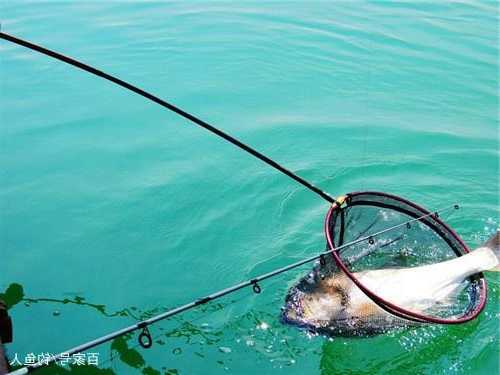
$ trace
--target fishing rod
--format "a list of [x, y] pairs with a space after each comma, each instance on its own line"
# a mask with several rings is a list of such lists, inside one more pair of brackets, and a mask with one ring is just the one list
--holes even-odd
[[3, 32], [0, 32], [0, 38], [48, 56], [68, 64], [92, 74], [114, 83], [143, 97], [158, 104], [163, 107], [181, 116], [195, 124], [205, 129], [222, 138], [271, 166], [294, 180], [318, 195], [330, 203], [334, 203], [335, 199], [331, 196], [314, 185], [253, 148], [230, 135], [191, 114], [168, 102], [142, 89], [116, 77], [75, 59], [46, 48]]
[[346, 243], [333, 249], [328, 250], [266, 273], [203, 297], [190, 302], [124, 328], [118, 330], [50, 357], [31, 365], [26, 366], [12, 372], [8, 375], [23, 375], [55, 362], [65, 357], [82, 352], [107, 342], [124, 335], [138, 330], [142, 330], [138, 337], [139, 344], [144, 348], [149, 348], [153, 345], [153, 340], [147, 326], [149, 326], [158, 322], [205, 304], [242, 289], [251, 285], [254, 293], [260, 294], [262, 289], [258, 282], [274, 277], [303, 265], [319, 259], [321, 265], [325, 265], [325, 256], [364, 241], [373, 244], [373, 238], [393, 230], [403, 227], [410, 229], [413, 222], [419, 221], [429, 217], [437, 217], [442, 213], [450, 210], [460, 208], [457, 204], [440, 209], [384, 229], [371, 234]]

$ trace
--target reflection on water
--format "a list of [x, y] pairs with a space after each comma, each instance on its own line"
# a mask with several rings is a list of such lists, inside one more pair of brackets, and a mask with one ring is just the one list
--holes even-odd
[[24, 294], [23, 287], [19, 284], [15, 283], [11, 283], [3, 293], [0, 293], [0, 299], [1, 299], [6, 303], [7, 309], [11, 309], [14, 306], [19, 303], [23, 300]]

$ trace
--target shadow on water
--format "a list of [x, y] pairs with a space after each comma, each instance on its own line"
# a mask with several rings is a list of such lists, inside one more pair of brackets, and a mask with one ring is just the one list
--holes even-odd
[[19, 284], [15, 283], [11, 283], [4, 293], [0, 293], [0, 300], [3, 300], [6, 304], [8, 310], [12, 308], [14, 306], [22, 301], [24, 297], [24, 292], [23, 287]]
[[81, 305], [92, 308], [98, 311], [103, 315], [107, 317], [128, 316], [138, 319], [132, 312], [135, 308], [128, 308], [112, 313], [106, 312], [105, 305], [94, 304], [85, 302], [85, 297], [77, 296], [73, 299], [66, 298], [61, 300], [49, 298], [30, 298], [25, 296], [23, 286], [17, 283], [12, 283], [7, 288], [4, 293], [0, 293], [0, 299], [5, 300], [8, 309], [10, 309], [23, 301], [27, 307], [34, 303], [46, 302], [53, 303]]

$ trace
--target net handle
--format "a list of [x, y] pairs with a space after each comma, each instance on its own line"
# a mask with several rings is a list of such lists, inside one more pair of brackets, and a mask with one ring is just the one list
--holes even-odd
[[[361, 283], [347, 267], [343, 262], [337, 251], [332, 251], [332, 255], [337, 265], [351, 280], [359, 289], [381, 308], [390, 313], [401, 318], [422, 323], [449, 324], [459, 324], [467, 322], [476, 318], [485, 307], [487, 296], [487, 284], [482, 274], [480, 279], [481, 287], [480, 302], [473, 310], [456, 319], [452, 319], [440, 318], [418, 313], [401, 307], [386, 300], [371, 291]], [[403, 198], [386, 193], [366, 191], [368, 192], [356, 192], [347, 194], [346, 204], [349, 204], [350, 198], [359, 195], [372, 195], [392, 199], [401, 202], [414, 208], [424, 214], [430, 214], [430, 212], [424, 208]], [[330, 223], [333, 212], [341, 208], [338, 203], [334, 203], [328, 211], [325, 219], [324, 230], [328, 246], [330, 250], [336, 250], [329, 231]], [[457, 234], [457, 233], [437, 217], [432, 218], [439, 224], [461, 244], [466, 253], [471, 252], [467, 246]]]

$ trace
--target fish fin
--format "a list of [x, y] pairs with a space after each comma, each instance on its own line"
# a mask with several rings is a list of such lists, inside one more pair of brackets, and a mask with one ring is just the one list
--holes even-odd
[[374, 317], [372, 316], [380, 315], [381, 310], [377, 305], [372, 302], [365, 302], [358, 306], [356, 310], [356, 315], [363, 318]]
[[495, 272], [500, 272], [500, 232], [498, 231], [492, 236], [491, 236], [489, 240], [485, 242], [486, 243], [482, 246], [491, 250], [496, 257], [497, 261], [497, 265], [495, 267], [488, 270], [486, 271]]
[[483, 247], [487, 247], [494, 251], [495, 255], [500, 258], [500, 231], [497, 230], [497, 232], [487, 240], [483, 246]]

